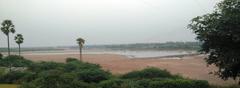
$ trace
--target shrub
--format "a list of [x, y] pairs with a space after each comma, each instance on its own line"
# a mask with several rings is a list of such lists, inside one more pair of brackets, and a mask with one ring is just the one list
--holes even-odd
[[124, 80], [120, 79], [111, 79], [109, 80], [103, 81], [99, 84], [100, 88], [120, 88], [121, 84], [124, 83]]
[[131, 80], [117, 79], [112, 79], [104, 81], [99, 84], [100, 88], [144, 88], [144, 87], [140, 85], [135, 81]]
[[69, 62], [76, 61], [80, 61], [78, 59], [74, 58], [67, 58], [66, 60], [67, 64]]
[[209, 88], [240, 88], [240, 85], [236, 85], [224, 86], [215, 85], [211, 85], [211, 87]]
[[202, 80], [193, 80], [193, 84], [196, 86], [193, 88], [209, 88], [210, 87], [208, 81]]
[[31, 83], [22, 83], [20, 87], [18, 88], [37, 88], [37, 86], [35, 84]]
[[6, 69], [8, 69], [4, 67], [0, 67], [0, 76], [4, 75], [6, 73]]
[[41, 63], [36, 63], [31, 65], [31, 66], [28, 67], [28, 70], [35, 72], [40, 72], [50, 70], [59, 69], [63, 68], [64, 64], [63, 63], [49, 62], [39, 62]]
[[[160, 81], [156, 81], [150, 82], [150, 84], [148, 88], [209, 88], [209, 86], [208, 82], [204, 81], [190, 80], [179, 79], [175, 80], [170, 80]], [[200, 84], [202, 85], [199, 85]]]
[[148, 79], [144, 79], [142, 80], [137, 80], [137, 84], [143, 87], [144, 88], [148, 88], [150, 84], [151, 81], [152, 83], [152, 80]]
[[87, 70], [82, 70], [77, 72], [78, 78], [79, 80], [83, 80], [84, 82], [88, 82], [89, 83], [93, 82], [97, 83], [101, 81], [106, 80], [110, 77], [109, 75], [111, 74], [107, 72], [100, 69], [85, 69]]
[[0, 53], [0, 59], [3, 59], [3, 55], [4, 54]]
[[131, 80], [127, 80], [125, 81], [121, 84], [120, 88], [146, 88], [140, 85], [135, 81]]
[[171, 75], [168, 71], [164, 70], [163, 70], [156, 68], [150, 67], [152, 68], [147, 68], [143, 70], [139, 71], [136, 71], [130, 72], [122, 76], [122, 78], [127, 79], [145, 79], [148, 78], [146, 79], [159, 78], [170, 78], [175, 77]]
[[11, 72], [10, 72], [6, 74], [1, 76], [0, 79], [0, 83], [21, 83], [23, 80], [24, 76], [28, 75], [30, 73], [27, 72], [13, 71]]
[[24, 57], [16, 55], [11, 55], [9, 56], [8, 56], [2, 59], [0, 59], [0, 66], [7, 67], [25, 67], [30, 66], [33, 62], [29, 60], [26, 60]]
[[22, 77], [21, 81], [26, 82], [30, 82], [36, 79], [37, 78], [37, 74], [32, 72], [26, 72], [24, 76]]
[[79, 70], [90, 69], [100, 69], [102, 68], [98, 65], [94, 64], [86, 63], [79, 61], [73, 61], [66, 63], [64, 67], [64, 68], [66, 72], [70, 72]]
[[90, 84], [83, 82], [79, 80], [76, 80], [76, 75], [72, 73], [65, 73], [60, 70], [49, 70], [47, 71], [41, 72], [37, 79], [33, 80], [32, 82], [26, 83], [21, 86], [21, 88], [93, 88]]
[[99, 65], [87, 63], [76, 60], [71, 59], [68, 63], [64, 63], [46, 62], [42, 62], [33, 64], [29, 67], [28, 71], [32, 72], [34, 74], [28, 74], [28, 75], [24, 77], [25, 82], [29, 82], [23, 84], [22, 88], [35, 88], [33, 87], [42, 88], [95, 88], [97, 87], [95, 83], [97, 83], [101, 81], [109, 79], [111, 74], [101, 69]]

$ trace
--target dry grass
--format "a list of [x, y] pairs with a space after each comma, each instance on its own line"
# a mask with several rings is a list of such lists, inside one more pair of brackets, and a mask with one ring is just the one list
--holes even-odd
[[0, 84], [0, 88], [16, 88], [20, 85], [11, 84]]

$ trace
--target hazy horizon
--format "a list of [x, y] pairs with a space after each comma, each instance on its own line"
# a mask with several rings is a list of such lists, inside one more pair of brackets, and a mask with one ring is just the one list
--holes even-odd
[[[0, 0], [0, 22], [2, 23], [3, 20], [8, 19], [12, 20], [16, 28], [16, 32], [13, 36], [11, 33], [11, 46], [16, 47], [16, 45], [13, 39], [15, 34], [19, 33], [23, 34], [25, 39], [22, 45], [24, 47], [31, 47], [54, 46], [69, 46], [76, 45], [76, 40], [79, 36], [85, 39], [87, 45], [112, 44], [120, 44], [143, 43], [159, 43], [170, 41], [195, 41], [195, 35], [191, 31], [186, 28], [192, 18], [211, 12], [214, 8], [215, 4], [222, 0]], [[0, 36], [0, 47], [7, 47], [6, 37], [1, 31]]]

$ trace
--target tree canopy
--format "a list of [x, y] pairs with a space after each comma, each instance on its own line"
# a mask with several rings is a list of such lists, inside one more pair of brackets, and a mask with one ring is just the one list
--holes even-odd
[[17, 44], [19, 44], [23, 43], [24, 38], [23, 38], [22, 34], [17, 34], [14, 39]]
[[218, 75], [223, 79], [226, 80], [229, 78], [238, 79], [240, 76], [240, 0], [225, 0], [219, 3], [218, 3], [214, 12], [201, 16], [195, 17], [197, 18], [192, 19], [192, 23], [187, 26], [198, 36], [195, 38], [202, 42], [201, 51], [209, 56], [206, 59], [207, 63], [210, 65], [214, 64], [215, 65], [220, 69], [215, 73]]
[[80, 47], [83, 47], [83, 45], [85, 42], [86, 41], [82, 38], [79, 38], [75, 41], [77, 41], [77, 45], [78, 43]]
[[9, 33], [15, 33], [15, 29], [13, 24], [11, 20], [4, 20], [2, 24], [0, 25], [2, 25], [1, 29], [2, 31], [5, 35], [9, 35]]

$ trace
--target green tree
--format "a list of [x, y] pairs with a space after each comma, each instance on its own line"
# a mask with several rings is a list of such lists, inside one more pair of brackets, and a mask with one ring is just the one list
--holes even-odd
[[82, 49], [85, 42], [86, 41], [82, 38], [79, 38], [75, 41], [77, 41], [77, 44], [79, 44], [80, 56], [80, 60], [82, 60]]
[[1, 30], [7, 37], [8, 49], [8, 55], [10, 55], [10, 49], [9, 36], [10, 33], [15, 33], [15, 28], [11, 20], [4, 20], [1, 25], [2, 25]]
[[197, 39], [203, 43], [201, 47], [201, 51], [209, 56], [205, 59], [209, 65], [215, 65], [219, 68], [216, 74], [220, 76], [222, 79], [226, 80], [230, 78], [237, 80], [240, 78], [240, 0], [225, 0], [219, 3], [218, 3], [214, 12], [201, 16], [195, 17], [197, 18], [192, 19], [192, 23], [187, 26], [197, 35], [196, 39]]
[[19, 51], [19, 57], [21, 53], [21, 48], [20, 44], [22, 44], [24, 39], [22, 35], [23, 34], [17, 34], [15, 37], [15, 41], [18, 45]]

